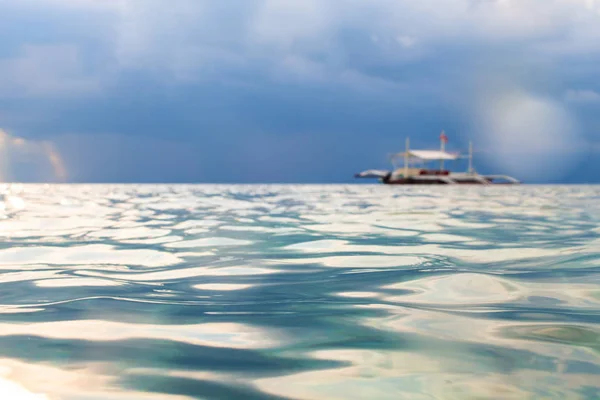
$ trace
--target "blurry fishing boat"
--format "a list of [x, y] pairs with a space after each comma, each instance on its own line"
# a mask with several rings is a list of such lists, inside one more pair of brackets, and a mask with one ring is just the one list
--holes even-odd
[[[450, 153], [445, 150], [445, 146], [448, 141], [447, 135], [443, 131], [440, 137], [440, 150], [410, 150], [410, 138], [406, 138], [406, 148], [404, 152], [392, 155], [393, 170], [379, 170], [373, 169], [364, 171], [355, 175], [355, 178], [376, 178], [385, 184], [479, 184], [483, 185], [498, 184], [520, 184], [519, 180], [507, 175], [482, 175], [477, 173], [473, 167], [473, 145], [469, 142], [469, 152], [468, 157], [463, 157], [458, 153]], [[466, 172], [453, 172], [445, 168], [445, 162], [458, 160], [468, 158], [469, 164]], [[439, 169], [433, 169], [429, 163], [439, 162]], [[398, 159], [404, 159], [403, 166], [399, 167], [397, 163]]]

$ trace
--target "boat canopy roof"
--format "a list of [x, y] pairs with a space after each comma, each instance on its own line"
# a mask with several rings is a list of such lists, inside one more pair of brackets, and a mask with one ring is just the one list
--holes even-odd
[[[455, 160], [459, 158], [459, 154], [454, 154], [442, 151], [428, 150], [410, 150], [408, 153], [409, 157], [418, 159], [426, 161], [449, 160]], [[406, 153], [402, 152], [395, 155], [398, 157], [405, 157]]]

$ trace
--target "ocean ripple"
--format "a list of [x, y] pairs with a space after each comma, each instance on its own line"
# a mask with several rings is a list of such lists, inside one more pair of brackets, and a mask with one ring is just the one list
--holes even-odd
[[538, 399], [600, 399], [600, 188], [592, 186], [446, 187], [427, 188], [351, 185], [3, 185], [0, 190], [0, 393], [15, 399], [55, 400], [140, 399]]

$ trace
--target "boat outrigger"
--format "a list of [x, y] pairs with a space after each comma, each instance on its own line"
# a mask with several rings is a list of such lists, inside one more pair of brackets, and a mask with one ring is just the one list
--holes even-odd
[[[355, 178], [378, 178], [383, 184], [479, 184], [483, 185], [498, 184], [520, 184], [519, 180], [506, 175], [479, 175], [473, 167], [473, 147], [471, 142], [469, 146], [469, 164], [467, 172], [452, 172], [444, 168], [445, 161], [452, 161], [464, 158], [458, 153], [450, 153], [445, 151], [445, 145], [448, 139], [443, 131], [440, 137], [441, 145], [441, 150], [410, 150], [410, 139], [406, 138], [406, 150], [402, 153], [392, 155], [392, 164], [394, 168], [392, 171], [382, 170], [367, 170], [355, 175]], [[427, 168], [426, 163], [440, 161], [440, 169]], [[398, 158], [404, 159], [404, 164], [401, 168], [395, 164]]]

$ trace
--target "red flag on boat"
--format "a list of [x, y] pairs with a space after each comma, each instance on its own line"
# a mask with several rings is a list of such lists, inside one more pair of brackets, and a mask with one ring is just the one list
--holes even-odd
[[440, 140], [445, 143], [449, 142], [448, 141], [448, 138], [443, 130], [440, 136]]

